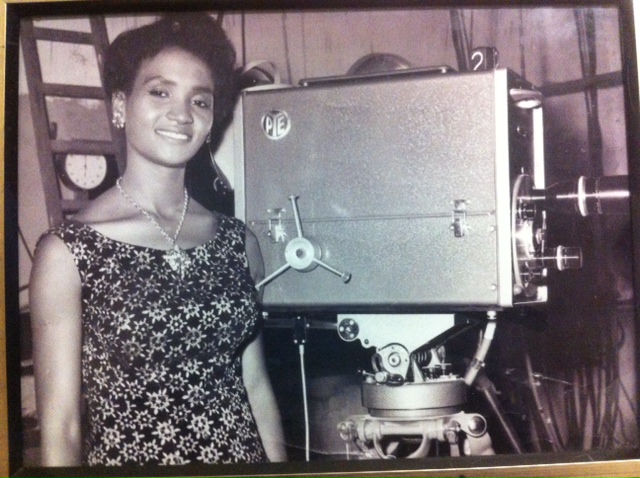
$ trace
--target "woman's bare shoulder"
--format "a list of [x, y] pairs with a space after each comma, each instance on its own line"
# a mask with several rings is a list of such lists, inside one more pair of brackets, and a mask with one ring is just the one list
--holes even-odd
[[55, 234], [46, 233], [39, 240], [35, 251], [34, 260], [34, 265], [47, 264], [52, 261], [56, 262], [71, 256], [70, 252], [62, 239]]
[[34, 256], [30, 279], [30, 297], [32, 309], [41, 303], [40, 299], [55, 296], [59, 292], [79, 290], [80, 286], [80, 280], [73, 256], [71, 252], [61, 238], [53, 234], [46, 234], [39, 240]]

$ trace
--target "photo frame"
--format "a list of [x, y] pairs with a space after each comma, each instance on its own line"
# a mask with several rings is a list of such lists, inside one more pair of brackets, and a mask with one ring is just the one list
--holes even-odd
[[[371, 11], [417, 12], [438, 10], [447, 12], [451, 10], [482, 11], [492, 10], [533, 11], [545, 8], [552, 15], [554, 9], [607, 9], [618, 23], [617, 37], [609, 37], [597, 45], [619, 60], [619, 69], [598, 73], [595, 84], [619, 88], [619, 95], [610, 104], [611, 114], [620, 124], [611, 127], [624, 133], [624, 140], [611, 147], [624, 161], [618, 166], [628, 178], [630, 203], [627, 244], [626, 271], [632, 262], [624, 308], [630, 318], [628, 326], [639, 338], [640, 255], [632, 252], [640, 249], [639, 195], [640, 191], [640, 129], [640, 107], [638, 77], [638, 29], [635, 20], [640, 14], [640, 3], [636, 0], [595, 0], [568, 2], [521, 1], [516, 3], [486, 0], [457, 1], [321, 0], [310, 2], [280, 0], [267, 5], [249, 1], [203, 1], [71, 0], [61, 1], [3, 0], [0, 16], [2, 99], [0, 105], [3, 129], [2, 150], [4, 217], [3, 225], [5, 277], [0, 342], [0, 363], [5, 371], [0, 374], [0, 473], [4, 476], [274, 476], [511, 476], [635, 476], [640, 468], [640, 447], [636, 446], [609, 446], [557, 451], [542, 450], [518, 454], [505, 452], [489, 456], [440, 456], [423, 459], [371, 459], [349, 460], [331, 457], [258, 465], [233, 465], [141, 467], [91, 467], [52, 469], [25, 464], [26, 431], [22, 408], [24, 383], [21, 379], [24, 364], [21, 360], [26, 344], [20, 318], [23, 313], [19, 290], [25, 290], [20, 275], [24, 241], [20, 224], [19, 176], [24, 173], [19, 163], [20, 83], [19, 79], [21, 21], [32, 18], [58, 19], [100, 15], [115, 17], [154, 15], [163, 11], [192, 9], [236, 15], [244, 21], [244, 15], [277, 15], [286, 12], [300, 16], [342, 14]], [[243, 51], [239, 56], [243, 66], [260, 59], [259, 71], [271, 78], [281, 76], [292, 85], [304, 80], [340, 75], [358, 56], [353, 56], [330, 63], [327, 59], [340, 50], [341, 41], [331, 42], [320, 35], [325, 40], [308, 48], [325, 48], [325, 56], [319, 62], [300, 63], [303, 53], [289, 64], [276, 65], [276, 72], [269, 70], [268, 46], [256, 47], [254, 52]], [[572, 83], [559, 75], [560, 80], [539, 86], [544, 95], [553, 97], [580, 92], [592, 85], [588, 80]], [[298, 314], [298, 309], [289, 310], [274, 299], [271, 315], [284, 320], [287, 331]], [[534, 62], [527, 55], [504, 56], [509, 68], [535, 70]], [[448, 62], [460, 67], [455, 35], [447, 29]], [[553, 152], [559, 155], [575, 141], [577, 149], [588, 148], [580, 139], [571, 138], [565, 142], [560, 141]], [[638, 434], [637, 395], [626, 398], [626, 406], [635, 412], [635, 429]], [[410, 63], [421, 66], [433, 66], [432, 57], [416, 55]], [[638, 371], [640, 352], [632, 349], [626, 356]], [[224, 174], [237, 177], [239, 170], [222, 163]], [[300, 47], [286, 42], [278, 47], [284, 51]], [[247, 43], [243, 24], [235, 34]], [[259, 34], [273, 32], [265, 21]], [[316, 311], [311, 309], [309, 324], [315, 323]], [[361, 44], [376, 43], [369, 38], [361, 39]], [[391, 33], [377, 30], [381, 38]], [[542, 71], [552, 63], [537, 65]], [[278, 355], [277, 360], [285, 362], [290, 359]], [[341, 30], [337, 26], [333, 33], [337, 38]], [[567, 172], [561, 168], [555, 172], [561, 176]], [[511, 323], [518, 323], [519, 317], [510, 317]], [[470, 18], [459, 20], [468, 26]], [[614, 113], [620, 105], [625, 112]], [[359, 303], [348, 310], [359, 310]], [[302, 20], [295, 28], [305, 27]], [[629, 379], [635, 384], [640, 376]], [[319, 329], [327, 324], [321, 319]]]

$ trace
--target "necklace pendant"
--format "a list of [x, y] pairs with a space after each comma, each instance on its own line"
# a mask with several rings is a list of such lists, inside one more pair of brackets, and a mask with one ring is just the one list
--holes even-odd
[[177, 272], [183, 280], [187, 271], [191, 264], [191, 260], [185, 251], [181, 249], [175, 244], [173, 248], [163, 256], [164, 260], [168, 263], [172, 270]]

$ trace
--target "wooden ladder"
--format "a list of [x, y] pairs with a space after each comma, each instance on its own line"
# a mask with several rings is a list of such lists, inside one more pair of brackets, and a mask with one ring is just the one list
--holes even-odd
[[[86, 86], [47, 82], [43, 78], [41, 58], [39, 57], [38, 42], [53, 42], [93, 46], [99, 70], [98, 74], [102, 85], [104, 52], [109, 43], [104, 16], [93, 16], [88, 19], [90, 26], [90, 32], [40, 27], [34, 25], [34, 21], [30, 19], [22, 20], [20, 37], [23, 54], [37, 149], [50, 227], [56, 225], [64, 219], [79, 210], [97, 192], [80, 190], [68, 191], [61, 183], [59, 161], [67, 155], [74, 154], [104, 156], [108, 161], [111, 174], [101, 186], [102, 190], [112, 185], [114, 180], [124, 169], [124, 145], [111, 122], [111, 109], [102, 86]], [[58, 139], [56, 124], [52, 121], [47, 105], [47, 98], [80, 100], [84, 99], [104, 102], [106, 115], [104, 127], [110, 130], [103, 135], [111, 140], [74, 138]], [[78, 65], [61, 65], [55, 64], [56, 68], [77, 68]]]

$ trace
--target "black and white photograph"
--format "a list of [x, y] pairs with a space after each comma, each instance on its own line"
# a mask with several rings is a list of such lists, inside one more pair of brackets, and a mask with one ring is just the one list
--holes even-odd
[[189, 476], [333, 473], [414, 473], [418, 476], [614, 476], [606, 462], [621, 463], [616, 476], [630, 476], [640, 457], [638, 297], [640, 230], [637, 207], [640, 192], [638, 70], [630, 0], [604, 2], [406, 2], [283, 4], [179, 2], [65, 2], [64, 8], [26, 9], [7, 25], [5, 187], [7, 302], [6, 309], [10, 476]]

